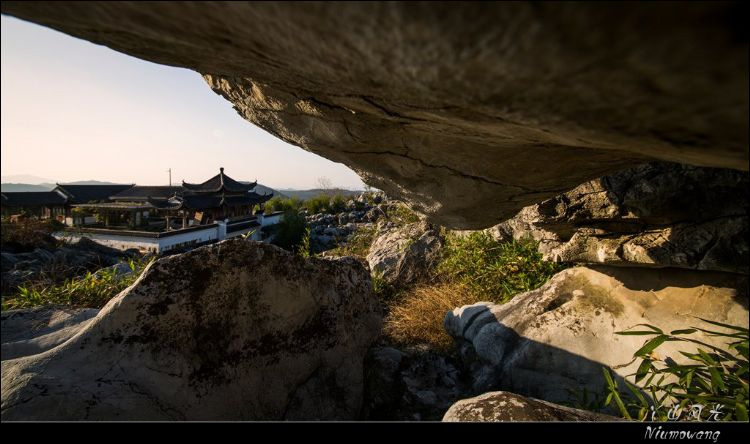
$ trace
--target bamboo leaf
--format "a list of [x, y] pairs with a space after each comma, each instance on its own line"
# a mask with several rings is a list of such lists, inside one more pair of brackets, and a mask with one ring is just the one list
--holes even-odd
[[634, 357], [642, 357], [648, 354], [656, 348], [667, 340], [668, 336], [661, 334], [648, 342], [642, 347], [634, 353]]

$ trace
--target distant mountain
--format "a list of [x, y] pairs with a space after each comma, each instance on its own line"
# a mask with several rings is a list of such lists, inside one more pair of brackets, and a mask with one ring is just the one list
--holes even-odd
[[0, 190], [3, 192], [31, 192], [48, 191], [52, 190], [56, 186], [53, 184], [44, 184], [36, 185], [24, 183], [2, 183], [0, 186]]
[[289, 196], [286, 195], [277, 190], [274, 189], [261, 184], [257, 184], [253, 191], [257, 193], [263, 195], [261, 194], [273, 193], [274, 197], [288, 198]]
[[85, 181], [64, 182], [60, 182], [60, 184], [77, 185], [117, 185], [121, 183], [117, 183], [105, 181], [89, 180], [83, 180]]
[[[2, 192], [23, 192], [46, 191], [50, 191], [56, 187], [56, 183], [41, 183], [37, 184], [23, 183], [2, 183], [0, 186]], [[77, 181], [65, 183], [71, 185], [110, 185], [115, 183], [103, 181], [87, 180], [85, 181]]]
[[302, 200], [307, 200], [313, 197], [323, 194], [341, 194], [347, 197], [352, 196], [357, 196], [362, 193], [362, 191], [350, 190], [335, 188], [337, 189], [317, 189], [303, 190], [283, 189], [279, 190], [284, 194], [291, 197], [296, 197]]
[[32, 184], [34, 185], [54, 183], [56, 181], [54, 180], [26, 174], [18, 174], [12, 175], [0, 176], [0, 180], [3, 184], [7, 183], [18, 184]]

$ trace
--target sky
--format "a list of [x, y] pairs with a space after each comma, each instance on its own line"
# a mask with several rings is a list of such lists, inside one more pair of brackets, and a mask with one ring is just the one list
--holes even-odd
[[164, 66], [141, 60], [44, 27], [2, 15], [0, 19], [1, 37], [1, 78], [0, 143], [2, 176], [31, 175], [62, 182], [93, 180], [150, 185], [167, 185], [169, 180], [168, 168], [172, 169], [172, 181], [202, 182], [218, 173], [219, 167], [224, 167], [227, 174], [237, 180], [255, 180], [273, 188], [316, 189], [320, 178], [327, 178], [333, 186], [362, 190], [363, 184], [357, 175], [347, 167], [283, 142], [243, 119], [233, 110], [230, 103], [213, 92], [198, 73], [186, 69]]

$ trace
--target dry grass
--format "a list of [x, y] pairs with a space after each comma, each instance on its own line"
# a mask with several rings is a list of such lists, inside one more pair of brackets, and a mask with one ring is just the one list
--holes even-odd
[[442, 283], [433, 285], [414, 288], [398, 296], [390, 305], [389, 314], [385, 320], [384, 333], [389, 340], [397, 344], [428, 344], [436, 350], [444, 352], [450, 351], [453, 345], [453, 340], [445, 331], [443, 326], [446, 313], [457, 307], [478, 302], [477, 298], [472, 295], [464, 285], [457, 283]]

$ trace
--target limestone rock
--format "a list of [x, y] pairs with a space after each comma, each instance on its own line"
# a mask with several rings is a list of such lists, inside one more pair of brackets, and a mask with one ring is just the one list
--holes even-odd
[[2, 347], [1, 360], [6, 360], [41, 353], [67, 341], [90, 322], [99, 310], [95, 309], [59, 307], [39, 307], [30, 309], [8, 310], [1, 312]]
[[453, 228], [484, 229], [512, 216], [522, 208], [564, 192], [584, 182], [648, 161], [657, 160], [748, 170], [748, 43], [742, 3], [642, 4], [623, 6], [573, 3], [404, 3], [298, 4], [253, 2], [191, 4], [124, 2], [65, 3], [8, 1], [1, 4], [2, 13], [29, 20], [146, 60], [197, 70], [215, 92], [230, 101], [241, 116], [280, 138], [356, 170], [371, 185], [405, 201], [437, 223]]
[[530, 236], [539, 242], [539, 250], [547, 260], [649, 267], [674, 267], [742, 273], [747, 274], [750, 265], [748, 240], [748, 209], [747, 196], [750, 192], [748, 175], [739, 171], [703, 168], [667, 163], [652, 163], [585, 183], [564, 194], [524, 209], [513, 218], [492, 228], [490, 232], [498, 240]]
[[366, 361], [364, 419], [369, 420], [413, 421], [418, 420], [440, 420], [448, 408], [456, 401], [469, 395], [469, 387], [463, 381], [453, 359], [415, 345], [404, 350], [398, 350], [392, 347], [376, 347], [371, 350]]
[[438, 261], [443, 242], [437, 231], [424, 222], [419, 222], [392, 229], [388, 229], [373, 241], [366, 259], [372, 272], [380, 275], [388, 284], [397, 285], [407, 285], [412, 284], [427, 276], [429, 269]]
[[204, 420], [356, 419], [362, 405], [363, 361], [367, 349], [379, 333], [381, 321], [378, 304], [372, 296], [369, 275], [365, 266], [349, 258], [334, 260], [304, 259], [273, 246], [236, 238], [156, 261], [134, 284], [112, 300], [68, 341], [40, 354], [2, 361], [2, 420]]
[[[643, 345], [644, 336], [625, 336], [613, 334], [643, 323], [654, 325], [665, 331], [687, 328], [701, 323], [696, 317], [747, 327], [748, 323], [747, 277], [742, 275], [671, 269], [641, 269], [604, 267], [592, 268], [576, 267], [558, 273], [539, 289], [517, 296], [504, 305], [479, 303], [458, 308], [446, 314], [445, 329], [455, 340], [464, 365], [472, 374], [474, 393], [481, 393], [493, 390], [504, 390], [553, 402], [574, 402], [584, 389], [591, 393], [600, 392], [604, 385], [602, 366], [613, 368], [618, 378], [634, 373], [639, 363], [632, 354]], [[692, 351], [689, 344], [668, 341], [656, 350], [661, 359], [671, 358], [678, 362], [685, 362], [678, 350]], [[698, 333], [694, 338], [715, 345], [726, 346], [721, 339]]]
[[525, 397], [507, 392], [497, 391], [486, 393], [476, 397], [456, 402], [446, 413], [443, 419], [444, 422], [493, 422], [516, 421], [618, 421], [619, 419], [611, 416], [563, 406], [540, 400]]

